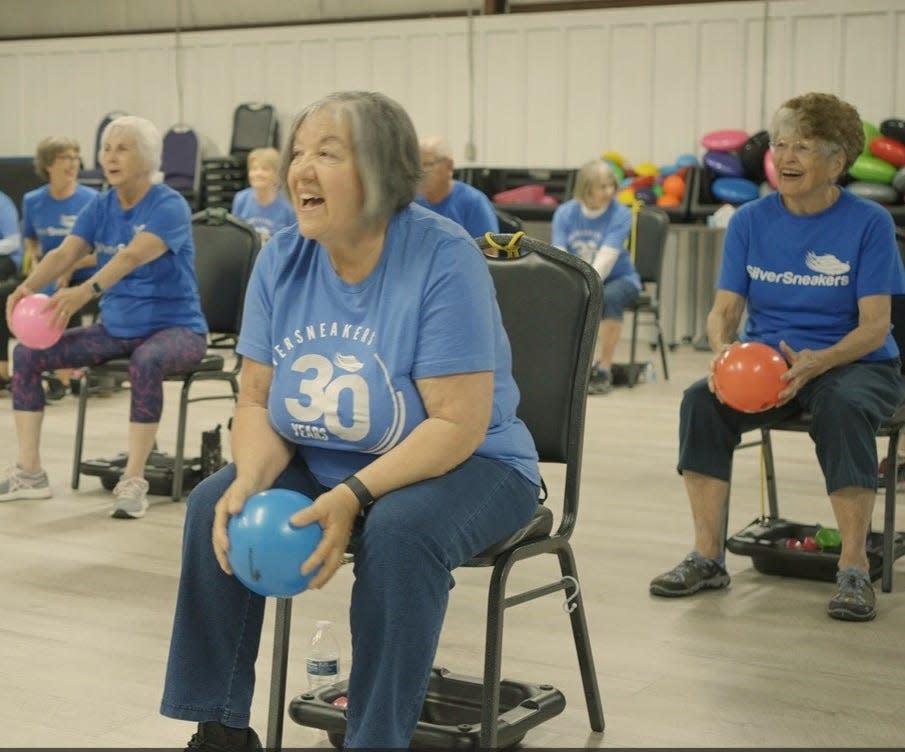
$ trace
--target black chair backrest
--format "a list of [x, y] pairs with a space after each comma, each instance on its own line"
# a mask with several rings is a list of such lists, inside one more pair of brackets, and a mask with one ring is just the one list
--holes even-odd
[[95, 169], [101, 169], [101, 141], [103, 133], [108, 124], [117, 118], [129, 114], [125, 111], [119, 110], [114, 110], [106, 114], [100, 122], [97, 128], [95, 138], [95, 142], [94, 165]]
[[670, 219], [663, 210], [656, 207], [642, 207], [637, 216], [635, 242], [634, 263], [643, 283], [650, 282], [659, 285], [663, 267], [663, 260]]
[[496, 215], [501, 233], [515, 233], [523, 229], [523, 223], [521, 219], [514, 215], [494, 206], [494, 211]]
[[[902, 366], [902, 373], [905, 374], [905, 295], [894, 295], [891, 299], [891, 315], [892, 333], [899, 349]], [[896, 227], [896, 239], [901, 259], [905, 265], [905, 228], [901, 227]]]
[[212, 334], [237, 335], [240, 327], [246, 288], [257, 253], [260, 248], [260, 236], [250, 225], [223, 210], [209, 209], [195, 214], [191, 220], [195, 247], [195, 263], [202, 309]]
[[252, 149], [260, 147], [279, 147], [279, 129], [276, 111], [273, 105], [261, 103], [242, 103], [235, 108], [230, 149], [231, 155], [244, 159]]
[[[565, 462], [580, 460], [584, 426], [587, 386], [599, 322], [602, 292], [598, 276], [592, 267], [576, 257], [538, 240], [523, 235], [518, 243], [518, 256], [487, 259], [504, 325], [512, 350], [513, 373], [520, 392], [518, 414], [530, 430], [542, 462]], [[491, 236], [497, 245], [505, 246], [516, 236], [500, 235]], [[477, 241], [485, 253], [494, 253], [485, 236]]]
[[196, 133], [190, 126], [179, 124], [169, 128], [163, 138], [161, 161], [161, 170], [164, 175], [165, 183], [177, 177], [195, 180], [199, 173], [200, 161], [200, 150], [199, 141]]

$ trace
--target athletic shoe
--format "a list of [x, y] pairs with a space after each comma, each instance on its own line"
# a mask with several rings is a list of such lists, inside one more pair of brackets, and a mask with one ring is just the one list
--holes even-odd
[[42, 470], [37, 473], [29, 473], [23, 470], [16, 464], [10, 464], [0, 482], [0, 501], [9, 501], [19, 499], [39, 499], [50, 498], [52, 494], [46, 472]]
[[45, 378], [46, 383], [45, 394], [45, 399], [48, 401], [58, 401], [65, 397], [68, 391], [66, 386], [60, 380], [55, 377], [47, 376]]
[[4, 377], [0, 376], [0, 396], [7, 396], [11, 391], [11, 379]]
[[592, 374], [588, 386], [588, 395], [600, 395], [607, 394], [613, 390], [612, 378], [609, 372], [603, 372], [599, 371]]
[[198, 723], [198, 730], [192, 737], [184, 752], [255, 752], [262, 750], [261, 742], [253, 729], [235, 729], [227, 727], [215, 721]]
[[871, 583], [869, 573], [857, 567], [847, 567], [837, 572], [836, 577], [838, 589], [829, 602], [827, 609], [829, 616], [835, 619], [847, 621], [868, 621], [874, 619], [877, 613], [876, 606], [876, 596]]
[[143, 478], [137, 477], [122, 477], [113, 490], [116, 500], [111, 516], [120, 519], [137, 519], [144, 516], [148, 508], [147, 492], [150, 484]]
[[712, 559], [706, 558], [694, 550], [686, 558], [670, 571], [660, 575], [652, 580], [649, 587], [651, 594], [666, 597], [679, 597], [691, 595], [702, 589], [719, 589], [727, 587], [731, 581], [726, 569]]

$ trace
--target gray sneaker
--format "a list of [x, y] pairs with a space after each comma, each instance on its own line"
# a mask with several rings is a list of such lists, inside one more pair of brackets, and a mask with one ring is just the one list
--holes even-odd
[[0, 480], [0, 502], [21, 499], [41, 499], [50, 498], [52, 494], [46, 472], [42, 470], [37, 473], [29, 473], [23, 470], [16, 464], [10, 464], [5, 473]]
[[649, 587], [651, 594], [666, 597], [679, 597], [691, 595], [702, 589], [718, 589], [727, 587], [731, 580], [725, 569], [712, 559], [706, 558], [696, 551], [692, 551], [686, 558], [670, 571], [660, 575], [652, 580]]
[[591, 375], [589, 382], [587, 393], [590, 395], [601, 395], [610, 393], [613, 389], [612, 378], [609, 373], [596, 372]]
[[876, 606], [876, 596], [871, 583], [869, 574], [865, 571], [856, 567], [847, 567], [837, 572], [836, 577], [838, 589], [829, 601], [827, 609], [828, 615], [835, 619], [849, 621], [868, 621], [874, 619], [877, 613]]
[[116, 499], [111, 516], [120, 519], [137, 519], [144, 516], [148, 508], [147, 492], [150, 484], [144, 479], [139, 477], [122, 477], [113, 490]]

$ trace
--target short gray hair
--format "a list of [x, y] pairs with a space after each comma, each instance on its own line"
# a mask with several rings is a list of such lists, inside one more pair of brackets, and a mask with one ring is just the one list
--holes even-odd
[[330, 112], [336, 121], [349, 127], [354, 160], [362, 185], [364, 200], [362, 216], [366, 221], [377, 221], [389, 218], [414, 200], [421, 175], [420, 156], [416, 131], [410, 118], [401, 105], [382, 93], [363, 91], [339, 91], [331, 94], [306, 107], [293, 121], [283, 152], [280, 174], [283, 185], [288, 185], [288, 175], [297, 131], [308, 117], [318, 112]]
[[162, 138], [158, 129], [151, 121], [137, 116], [125, 115], [114, 119], [104, 128], [100, 142], [102, 151], [108, 139], [114, 131], [124, 131], [134, 137], [138, 151], [146, 166], [148, 175], [152, 176], [159, 170], [162, 154]]
[[594, 159], [582, 165], [577, 174], [573, 195], [574, 198], [583, 203], [587, 201], [592, 187], [596, 179], [601, 178], [608, 180], [612, 183], [615, 188], [618, 188], [618, 181], [614, 172], [609, 164], [605, 161], [601, 159]]

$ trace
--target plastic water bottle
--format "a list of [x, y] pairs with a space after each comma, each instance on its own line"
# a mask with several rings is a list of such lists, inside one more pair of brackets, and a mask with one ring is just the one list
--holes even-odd
[[332, 684], [338, 680], [340, 669], [340, 655], [339, 644], [333, 631], [331, 621], [316, 621], [315, 630], [311, 638], [306, 662], [309, 690], [315, 690], [323, 686]]

